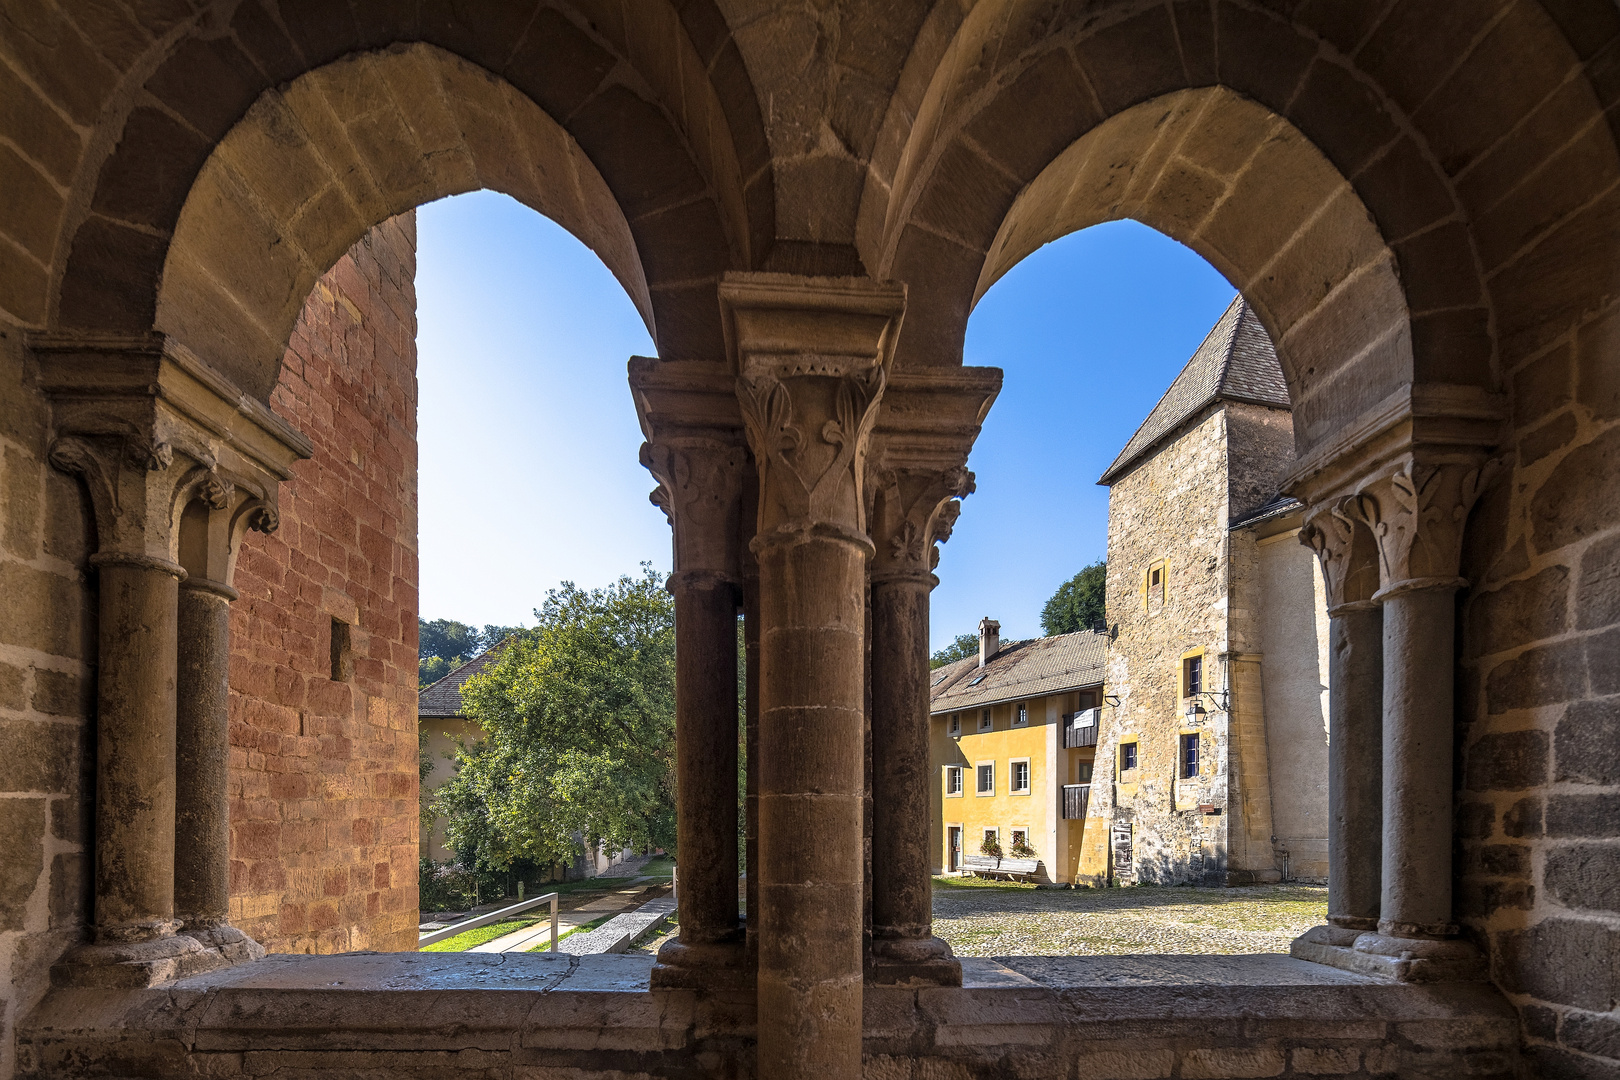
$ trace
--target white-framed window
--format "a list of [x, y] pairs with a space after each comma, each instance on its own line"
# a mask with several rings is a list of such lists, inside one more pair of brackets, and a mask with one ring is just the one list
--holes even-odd
[[947, 734], [951, 736], [959, 736], [961, 733], [961, 719], [959, 713], [952, 713], [947, 720]]
[[1012, 827], [1010, 830], [1010, 846], [1028, 845], [1028, 827]]
[[1028, 707], [1027, 702], [1019, 702], [1016, 706], [1013, 721], [1013, 726], [1025, 726], [1028, 722]]
[[985, 846], [995, 848], [999, 848], [999, 827], [984, 827], [982, 831], [982, 839]]
[[986, 708], [981, 710], [978, 726], [978, 731], [984, 732], [993, 730], [992, 709]]
[[990, 761], [976, 763], [975, 771], [976, 775], [976, 795], [983, 796], [991, 796], [995, 794], [995, 763]]
[[963, 768], [959, 766], [945, 766], [944, 772], [945, 797], [961, 797], [963, 793]]
[[1009, 790], [1012, 795], [1029, 795], [1031, 791], [1031, 766], [1028, 758], [1010, 760], [1009, 779]]

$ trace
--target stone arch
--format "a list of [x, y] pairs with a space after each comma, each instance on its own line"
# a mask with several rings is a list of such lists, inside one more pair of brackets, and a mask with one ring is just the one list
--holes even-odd
[[[1539, 5], [1415, 1], [1347, 13], [1303, 8], [1287, 16], [1251, 0], [1088, 7], [1072, 16], [1043, 6], [989, 0], [966, 13], [941, 49], [939, 33], [919, 46], [901, 84], [918, 87], [906, 109], [891, 109], [861, 204], [861, 256], [875, 274], [907, 281], [912, 299], [896, 359], [905, 366], [959, 363], [963, 332], [992, 248], [1015, 202], [1069, 147], [1112, 118], [1186, 91], [1219, 88], [1274, 117], [1323, 160], [1365, 210], [1399, 284], [1409, 323], [1407, 383], [1452, 383], [1475, 397], [1501, 388], [1503, 328], [1530, 347], [1557, 331], [1532, 327], [1545, 303], [1519, 267], [1546, 262], [1524, 257], [1529, 247], [1605, 195], [1620, 168], [1594, 89], [1569, 41]], [[1581, 156], [1575, 194], [1559, 195], [1541, 178], [1549, 143]], [[1278, 252], [1204, 253], [1246, 289]], [[1398, 377], [1395, 367], [1361, 373], [1360, 364], [1338, 376], [1360, 406]], [[1155, 176], [1156, 126], [1112, 148]], [[1274, 299], [1258, 305], [1274, 331], [1287, 329]], [[1177, 199], [1198, 196], [1165, 190], [1159, 205], [1168, 224]], [[1557, 208], [1547, 217], [1525, 212], [1531, 196]], [[1253, 128], [1250, 152], [1272, 145], [1272, 134]], [[1595, 254], [1566, 246], [1558, 255], [1590, 263]], [[1354, 417], [1348, 401], [1328, 427]], [[1499, 77], [1510, 60], [1516, 77]]]
[[[656, 0], [607, 19], [596, 7], [555, 0], [461, 6], [353, 11], [340, 4], [319, 18], [314, 10], [274, 13], [249, 0], [225, 14], [211, 8], [170, 29], [128, 65], [123, 82], [105, 92], [96, 136], [78, 160], [54, 250], [46, 327], [71, 332], [141, 332], [154, 326], [159, 282], [169, 258], [168, 247], [196, 180], [222, 140], [262, 100], [349, 55], [419, 51], [430, 46], [505, 87], [508, 101], [522, 99], [561, 128], [609, 190], [630, 230], [646, 286], [641, 302], [665, 355], [718, 356], [722, 348], [713, 284], [727, 269], [747, 268], [767, 252], [774, 232], [774, 194], [762, 124], [738, 48], [709, 0], [677, 6]], [[434, 134], [411, 130], [398, 100], [371, 116], [375, 96], [330, 102], [325, 130], [355, 145], [337, 155], [349, 162], [366, 156], [365, 142], [433, 143]], [[512, 135], [508, 104], [494, 110], [502, 130], [468, 130], [457, 137], [470, 149], [482, 138], [487, 151]], [[472, 111], [496, 108], [487, 90], [477, 90]], [[376, 91], [384, 97], [403, 91], [397, 80]], [[466, 189], [448, 182], [431, 197]], [[420, 144], [423, 158], [446, 148]], [[615, 269], [633, 292], [632, 275]], [[378, 190], [402, 176], [371, 183]]]
[[194, 182], [169, 243], [156, 305], [155, 328], [177, 339], [256, 393], [267, 393], [293, 326], [316, 280], [376, 222], [440, 197], [482, 188], [503, 192], [555, 220], [598, 254], [631, 296], [651, 333], [658, 325], [641, 254], [627, 219], [604, 179], [575, 141], [542, 110], [508, 83], [436, 47], [419, 44], [348, 56], [264, 94], [216, 148]]
[[1278, 347], [1294, 400], [1296, 437], [1303, 449], [1332, 429], [1336, 418], [1359, 415], [1413, 379], [1408, 309], [1393, 256], [1352, 187], [1296, 129], [1263, 107], [1220, 87], [1176, 92], [1121, 112], [1099, 125], [1064, 150], [1018, 195], [988, 249], [972, 295], [972, 303], [1016, 263], [1048, 241], [1104, 221], [1131, 217], [1199, 251], [1249, 299]]

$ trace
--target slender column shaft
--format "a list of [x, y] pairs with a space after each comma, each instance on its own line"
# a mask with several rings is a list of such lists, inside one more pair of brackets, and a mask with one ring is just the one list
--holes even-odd
[[759, 799], [760, 855], [759, 862], [758, 1075], [776, 1078], [855, 1078], [861, 1075], [862, 939], [863, 658], [865, 550], [849, 539], [812, 533], [773, 541], [759, 551], [762, 630], [761, 641]]
[[181, 569], [161, 566], [151, 559], [92, 558], [99, 566], [99, 647], [95, 895], [95, 925], [97, 942], [143, 941], [174, 932], [177, 591]]
[[745, 797], [746, 829], [745, 873], [746, 937], [748, 966], [751, 971], [757, 965], [759, 921], [758, 885], [759, 878], [758, 774], [760, 761], [759, 740], [760, 621], [758, 574], [750, 562], [744, 578], [744, 625], [746, 665], [745, 708], [747, 768]]
[[1381, 894], [1383, 617], [1379, 605], [1369, 602], [1342, 605], [1330, 612], [1329, 737], [1329, 923], [1343, 930], [1376, 930]]
[[191, 579], [179, 588], [178, 615], [175, 911], [188, 931], [218, 927], [228, 922], [229, 888], [228, 733], [229, 587]]
[[1444, 936], [1455, 931], [1452, 921], [1451, 830], [1452, 821], [1454, 585], [1397, 592], [1383, 600], [1383, 816], [1382, 889], [1379, 933], [1398, 937]]
[[688, 946], [731, 940], [738, 934], [737, 873], [737, 762], [738, 730], [736, 590], [734, 583], [717, 574], [699, 571], [673, 574], [670, 580], [676, 608], [676, 681], [678, 798], [679, 920], [681, 941]]
[[928, 938], [931, 933], [931, 882], [928, 848], [930, 828], [928, 717], [929, 670], [928, 665], [929, 579], [918, 576], [872, 582], [873, 890], [873, 941]]

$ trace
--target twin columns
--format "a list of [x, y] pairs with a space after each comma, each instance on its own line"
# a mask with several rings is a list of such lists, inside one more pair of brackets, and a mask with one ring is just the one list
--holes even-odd
[[54, 435], [49, 454], [53, 467], [82, 478], [93, 508], [97, 549], [89, 561], [99, 581], [93, 939], [64, 956], [52, 977], [80, 985], [145, 986], [263, 955], [261, 947], [229, 924], [228, 692], [230, 580], [240, 539], [247, 529], [275, 529], [277, 485], [311, 449], [300, 434], [173, 343], [154, 335], [115, 340], [31, 339], [43, 389], [51, 400]]
[[1484, 963], [1472, 946], [1457, 937], [1452, 902], [1455, 593], [1468, 583], [1458, 576], [1464, 520], [1490, 474], [1482, 454], [1450, 446], [1440, 452], [1405, 452], [1366, 479], [1314, 503], [1300, 538], [1317, 552], [1324, 572], [1330, 615], [1329, 844], [1329, 920], [1294, 942], [1294, 956], [1408, 981], [1483, 978]]

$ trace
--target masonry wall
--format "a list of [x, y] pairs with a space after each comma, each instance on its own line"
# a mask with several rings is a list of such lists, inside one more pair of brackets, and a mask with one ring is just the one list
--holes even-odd
[[[1085, 828], [1087, 836], [1105, 835], [1112, 821], [1132, 820], [1136, 879], [1164, 883], [1216, 879], [1228, 869], [1229, 830], [1235, 826], [1227, 782], [1230, 747], [1225, 715], [1213, 713], [1200, 732], [1203, 767], [1190, 812], [1175, 810], [1177, 753], [1184, 711], [1178, 683], [1181, 658], [1187, 652], [1202, 649], [1210, 685], [1221, 685], [1217, 658], [1225, 652], [1228, 499], [1224, 410], [1217, 406], [1188, 421], [1176, 436], [1110, 485], [1107, 609], [1119, 635], [1109, 648], [1105, 686], [1121, 703], [1102, 710], [1093, 783]], [[1139, 766], [1127, 774], [1116, 768], [1120, 739], [1135, 736]], [[1146, 589], [1145, 574], [1162, 561], [1167, 578], [1163, 599]], [[1199, 804], [1220, 806], [1222, 814], [1198, 813]]]
[[92, 729], [96, 648], [96, 591], [85, 565], [94, 543], [94, 522], [78, 481], [51, 468], [46, 461], [49, 409], [36, 387], [36, 372], [17, 329], [0, 324], [0, 1078], [13, 1075], [16, 1022], [47, 990], [50, 964], [84, 937], [89, 910], [90, 834], [94, 789]]
[[[271, 405], [311, 439], [316, 452], [280, 490], [281, 527], [271, 536], [248, 534], [234, 581], [242, 596], [232, 611], [231, 726], [232, 918], [272, 952], [412, 949], [416, 943], [418, 834], [415, 292], [415, 217], [408, 213], [377, 226], [323, 277], [307, 300], [289, 345]], [[352, 671], [334, 681], [331, 654], [334, 620], [350, 627]]]
[[1474, 509], [1467, 532], [1463, 573], [1474, 585], [1462, 599], [1461, 667], [1457, 709], [1460, 752], [1456, 907], [1465, 929], [1489, 950], [1495, 979], [1519, 1006], [1527, 1039], [1544, 1077], [1620, 1077], [1620, 755], [1620, 304], [1581, 310], [1511, 341], [1503, 352], [1513, 434], [1502, 471]]

